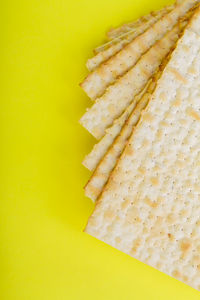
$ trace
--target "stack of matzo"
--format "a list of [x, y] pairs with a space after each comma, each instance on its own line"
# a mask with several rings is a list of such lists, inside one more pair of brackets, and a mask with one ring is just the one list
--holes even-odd
[[81, 85], [94, 102], [81, 119], [81, 123], [95, 138], [100, 139], [82, 163], [93, 173], [85, 188], [86, 195], [97, 202], [94, 211], [88, 222], [85, 231], [97, 238], [130, 255], [200, 290], [200, 126], [200, 9], [196, 0], [179, 1], [173, 5], [112, 30], [108, 34], [110, 41], [95, 50], [95, 56], [89, 60], [87, 64], [91, 72]]

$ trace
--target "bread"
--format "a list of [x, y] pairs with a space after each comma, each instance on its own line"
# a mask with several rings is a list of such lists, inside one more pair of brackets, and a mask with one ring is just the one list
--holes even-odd
[[101, 160], [108, 150], [110, 146], [111, 146], [115, 139], [119, 134], [122, 128], [125, 123], [138, 102], [146, 91], [146, 90], [151, 82], [151, 80], [149, 80], [149, 81], [143, 90], [138, 94], [120, 117], [115, 120], [113, 125], [107, 129], [105, 130], [105, 134], [97, 144], [95, 144], [92, 150], [84, 159], [82, 163], [83, 165], [91, 171], [94, 171]]
[[128, 44], [150, 27], [163, 16], [169, 12], [169, 9], [165, 8], [155, 14], [151, 15], [148, 20], [145, 21], [133, 29], [130, 30], [117, 37], [96, 49], [97, 54], [91, 58], [87, 61], [86, 65], [89, 71], [93, 71], [94, 70], [102, 63], [107, 60], [121, 50], [124, 46]]
[[185, 31], [160, 79], [148, 105], [130, 139], [102, 194], [98, 200], [94, 211], [89, 220], [85, 231], [97, 238], [179, 280], [191, 286], [200, 291], [200, 203], [199, 199], [200, 195], [199, 181], [200, 177], [200, 141], [199, 137], [200, 127], [200, 36], [197, 32], [200, 15], [199, 9], [196, 16]]
[[142, 112], [148, 103], [155, 88], [157, 81], [161, 75], [164, 68], [167, 62], [166, 58], [159, 68], [148, 87], [145, 93], [141, 95], [140, 99], [127, 120], [124, 125], [121, 131], [96, 168], [94, 172], [85, 187], [85, 195], [91, 199], [91, 200], [96, 201], [103, 189], [109, 177], [111, 172], [115, 166], [117, 161], [124, 149], [126, 145], [127, 141], [138, 122], [140, 118]]
[[[113, 40], [116, 38], [117, 38], [123, 34], [125, 34], [132, 30], [136, 29], [141, 25], [148, 22], [150, 20], [154, 17], [158, 15], [162, 15], [164, 10], [166, 13], [171, 11], [174, 7], [174, 5], [170, 5], [172, 6], [167, 6], [161, 9], [162, 10], [154, 11], [151, 12], [147, 15], [143, 16], [136, 20], [132, 22], [123, 24], [123, 25], [116, 28], [114, 28], [108, 31], [107, 34], [108, 39], [112, 41]], [[97, 50], [99, 53], [98, 49], [97, 47]]]
[[140, 35], [125, 47], [119, 52], [104, 63], [100, 65], [97, 69], [90, 73], [87, 77], [82, 83], [81, 86], [83, 89], [91, 99], [95, 99], [103, 94], [105, 90], [110, 84], [114, 83], [116, 79], [124, 74], [132, 67], [134, 66], [137, 61], [150, 47], [154, 45], [156, 41], [160, 40], [169, 30], [171, 30], [181, 17], [183, 17], [199, 0], [185, 0], [184, 2], [179, 4], [170, 12], [164, 16], [152, 26], [142, 34]]
[[160, 40], [148, 51], [144, 54], [134, 67], [131, 69], [113, 85], [109, 87], [104, 95], [96, 100], [96, 101], [90, 109], [88, 109], [81, 119], [80, 122], [95, 138], [99, 139], [104, 136], [106, 128], [112, 125], [114, 120], [119, 117], [132, 101], [137, 94], [141, 91], [152, 76], [162, 61], [165, 56], [170, 52], [170, 50], [175, 44], [178, 39], [180, 33], [183, 28], [178, 24]]

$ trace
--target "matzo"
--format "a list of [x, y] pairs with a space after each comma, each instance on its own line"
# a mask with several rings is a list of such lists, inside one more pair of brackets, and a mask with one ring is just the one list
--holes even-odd
[[169, 11], [166, 9], [164, 9], [158, 13], [154, 16], [153, 16], [147, 21], [142, 23], [136, 28], [131, 30], [127, 33], [124, 33], [124, 34], [105, 44], [98, 48], [98, 54], [94, 56], [87, 61], [86, 65], [89, 71], [93, 71], [95, 69], [102, 63], [107, 60], [122, 49], [124, 46], [128, 44], [141, 34], [151, 26]]
[[[163, 10], [167, 12], [171, 11], [174, 7], [174, 5], [169, 6], [165, 7], [164, 8], [158, 11], [153, 11], [151, 12], [147, 15], [143, 16], [140, 18], [132, 22], [126, 23], [120, 26], [110, 30], [107, 32], [107, 36], [111, 41], [116, 38], [127, 32], [131, 31], [132, 29], [136, 29], [142, 24], [148, 22], [151, 18], [156, 16], [161, 13], [162, 15]], [[97, 47], [97, 50], [99, 53], [98, 49]]]
[[145, 94], [134, 110], [130, 118], [122, 130], [122, 131], [112, 145], [100, 162], [89, 180], [85, 187], [85, 195], [92, 200], [96, 201], [109, 177], [111, 172], [115, 165], [118, 157], [119, 157], [133, 128], [137, 123], [139, 119], [142, 110], [148, 104], [149, 95]]
[[120, 76], [121, 76], [133, 66], [134, 66], [137, 61], [155, 42], [159, 40], [170, 30], [171, 30], [181, 17], [182, 17], [200, 0], [187, 0], [182, 3], [178, 4], [173, 10], [163, 17], [151, 27], [139, 36], [126, 46], [119, 52], [104, 63], [100, 65], [97, 69], [90, 73], [87, 77], [82, 83], [81, 86], [83, 89], [92, 100], [103, 94], [106, 88], [116, 80]]
[[167, 274], [180, 280], [196, 289], [200, 290], [200, 190], [199, 186], [200, 174], [200, 141], [199, 137], [200, 127], [200, 36], [190, 30], [186, 30], [161, 78], [149, 104], [130, 140], [97, 204], [94, 212], [90, 219], [86, 228], [86, 232], [130, 255], [150, 265]]
[[134, 98], [144, 87], [148, 81], [152, 76], [162, 61], [165, 56], [170, 52], [170, 50], [175, 44], [178, 39], [181, 30], [179, 25], [176, 25], [171, 31], [153, 46], [150, 50], [146, 52], [134, 67], [130, 70], [113, 85], [109, 87], [106, 93], [102, 97], [98, 98], [91, 108], [84, 114], [80, 121], [80, 122], [95, 138], [100, 139], [105, 133], [105, 129], [111, 125], [112, 125], [114, 120], [122, 113], [131, 102]]
[[130, 115], [137, 103], [141, 98], [146, 91], [146, 90], [151, 82], [151, 79], [147, 84], [145, 88], [135, 97], [135, 101], [132, 102], [127, 108], [121, 116], [115, 120], [113, 125], [107, 129], [106, 128], [105, 134], [100, 141], [96, 144], [94, 146], [91, 152], [87, 155], [82, 163], [85, 167], [92, 171], [96, 168], [98, 164], [107, 151], [114, 141], [116, 137], [117, 137], [126, 121]]
[[105, 134], [100, 140], [97, 144], [95, 144], [92, 150], [85, 158], [82, 163], [83, 165], [91, 171], [93, 171], [96, 167], [101, 159], [105, 154], [110, 146], [113, 142], [116, 137], [120, 132], [122, 128], [123, 125], [136, 105], [136, 102], [132, 102], [127, 108], [121, 116], [114, 121], [113, 125], [108, 128], [105, 130]]
[[124, 125], [122, 130], [104, 156], [96, 168], [94, 172], [85, 187], [85, 195], [94, 201], [98, 198], [101, 193], [103, 188], [108, 180], [111, 172], [115, 166], [117, 161], [119, 157], [123, 151], [126, 145], [127, 141], [131, 134], [135, 125], [137, 124], [140, 117], [142, 111], [147, 105], [152, 93], [155, 88], [157, 80], [159, 79], [167, 61], [167, 59], [160, 67], [160, 69], [156, 74], [153, 79], [146, 92], [143, 96], [142, 94], [139, 102]]

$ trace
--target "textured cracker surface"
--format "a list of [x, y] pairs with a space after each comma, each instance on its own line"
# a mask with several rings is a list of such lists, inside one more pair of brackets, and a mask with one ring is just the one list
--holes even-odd
[[99, 162], [105, 154], [110, 146], [113, 142], [116, 137], [120, 132], [122, 128], [123, 125], [136, 105], [136, 102], [132, 102], [127, 108], [121, 116], [115, 120], [113, 125], [107, 129], [106, 128], [105, 134], [97, 144], [95, 144], [92, 150], [84, 159], [82, 163], [85, 167], [92, 171], [95, 169]]
[[178, 4], [175, 9], [174, 9], [166, 15], [164, 16], [152, 26], [142, 34], [140, 35], [115, 55], [105, 62], [100, 65], [97, 69], [90, 73], [82, 83], [81, 86], [90, 98], [94, 99], [103, 94], [106, 88], [116, 80], [120, 76], [127, 72], [147, 50], [165, 35], [168, 31], [172, 29], [174, 25], [178, 22], [179, 18], [183, 17], [192, 6], [194, 6], [197, 0], [187, 0], [182, 3]]
[[136, 101], [133, 101], [127, 108], [121, 116], [115, 120], [113, 125], [107, 129], [105, 134], [101, 140], [96, 144], [94, 146], [91, 152], [87, 155], [82, 163], [85, 167], [92, 171], [96, 168], [98, 164], [105, 154], [114, 141], [116, 137], [117, 137], [126, 121], [135, 107], [137, 103], [146, 91], [146, 90], [151, 82], [151, 80], [150, 80], [142, 91], [142, 92], [138, 94], [135, 98]]
[[132, 113], [130, 117], [127, 121], [122, 130], [114, 142], [98, 165], [87, 184], [85, 187], [85, 195], [91, 199], [91, 200], [96, 201], [108, 179], [115, 165], [117, 160], [122, 152], [126, 144], [127, 140], [131, 133], [134, 127], [137, 123], [141, 114], [142, 109], [144, 109], [148, 102], [149, 96], [148, 94], [145, 94], [139, 102]]
[[182, 281], [200, 291], [200, 188], [199, 184], [200, 176], [200, 140], [199, 136], [200, 128], [200, 36], [190, 30], [186, 30], [171, 58], [144, 113], [114, 171], [104, 191], [98, 200], [93, 214], [90, 218], [86, 228], [86, 232], [130, 255]]
[[166, 59], [159, 68], [145, 92], [141, 96], [140, 94], [140, 99], [127, 120], [123, 127], [121, 131], [98, 165], [87, 184], [85, 187], [85, 195], [91, 199], [91, 200], [96, 201], [103, 189], [110, 175], [126, 145], [127, 141], [131, 134], [134, 128], [140, 119], [141, 113], [148, 103], [155, 88], [157, 80], [159, 79], [166, 64], [168, 60]]
[[108, 88], [106, 92], [102, 97], [98, 98], [91, 108], [84, 114], [80, 121], [80, 122], [95, 138], [100, 139], [105, 133], [105, 129], [113, 124], [114, 120], [121, 115], [126, 108], [131, 102], [134, 98], [144, 87], [148, 81], [152, 76], [162, 61], [165, 56], [169, 53], [171, 49], [175, 44], [179, 36], [180, 30], [180, 26], [176, 25], [173, 30], [168, 33], [159, 41], [148, 51], [144, 54], [135, 66], [130, 70], [113, 85]]
[[157, 21], [164, 15], [167, 14], [168, 10], [164, 9], [160, 11], [154, 16], [151, 16], [148, 21], [142, 23], [137, 27], [122, 35], [105, 44], [98, 48], [98, 54], [91, 58], [87, 61], [86, 65], [89, 71], [93, 71], [95, 69], [103, 62], [107, 60], [122, 49], [125, 45], [129, 44], [134, 39], [141, 34], [151, 26]]

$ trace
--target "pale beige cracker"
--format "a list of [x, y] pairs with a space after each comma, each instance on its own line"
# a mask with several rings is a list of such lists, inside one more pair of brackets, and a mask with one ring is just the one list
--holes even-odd
[[149, 103], [129, 141], [124, 152], [98, 201], [93, 214], [90, 218], [86, 228], [86, 232], [149, 265], [191, 286], [196, 289], [200, 290], [200, 191], [199, 183], [200, 177], [200, 141], [199, 137], [200, 127], [200, 36], [190, 30], [186, 30], [165, 70]]
[[174, 25], [178, 22], [178, 20], [186, 14], [199, 0], [185, 0], [184, 2], [179, 4], [170, 12], [164, 16], [152, 26], [142, 34], [140, 35], [115, 55], [108, 60], [88, 75], [81, 85], [83, 89], [92, 100], [98, 97], [103, 94], [105, 90], [109, 85], [114, 83], [116, 79], [123, 75], [126, 72], [132, 67], [133, 67], [141, 56], [143, 54], [154, 45], [156, 41], [160, 40], [168, 31], [172, 29]]
[[100, 141], [96, 144], [94, 146], [92, 150], [85, 158], [82, 163], [83, 165], [91, 171], [94, 171], [100, 161], [106, 153], [120, 132], [123, 126], [138, 102], [146, 91], [146, 90], [151, 82], [151, 80], [150, 80], [140, 94], [135, 97], [135, 101], [132, 102], [127, 108], [121, 116], [115, 120], [113, 125], [107, 129], [106, 128], [105, 134]]
[[94, 201], [96, 201], [100, 194], [110, 175], [110, 174], [116, 163], [116, 162], [124, 148], [128, 138], [131, 133], [133, 128], [137, 123], [141, 114], [142, 109], [144, 109], [148, 102], [150, 94], [146, 93], [139, 102], [134, 110], [131, 115], [129, 119], [116, 139], [108, 150], [105, 155], [97, 166], [94, 172], [88, 182], [84, 188], [85, 192], [85, 196], [89, 198]]
[[93, 71], [94, 70], [102, 63], [107, 60], [118, 52], [126, 45], [133, 41], [135, 38], [141, 34], [156, 22], [169, 11], [167, 9], [163, 9], [163, 10], [154, 16], [152, 16], [148, 21], [141, 23], [137, 28], [130, 30], [132, 31], [127, 32], [116, 38], [97, 48], [97, 54], [91, 58], [87, 60], [87, 61], [86, 65], [89, 71]]
[[97, 99], [90, 109], [88, 109], [81, 119], [80, 122], [95, 138], [100, 139], [105, 133], [106, 128], [112, 125], [114, 120], [121, 115], [131, 102], [134, 98], [144, 87], [148, 81], [152, 76], [162, 61], [165, 56], [169, 53], [171, 49], [175, 44], [178, 39], [181, 29], [179, 25], [176, 25], [173, 30], [169, 32], [148, 51], [144, 54], [135, 66], [130, 70], [113, 85], [108, 88], [106, 93], [101, 97]]
[[[108, 39], [112, 41], [113, 39], [117, 38], [123, 34], [124, 34], [134, 29], [136, 29], [142, 24], [148, 22], [151, 18], [156, 16], [160, 14], [162, 14], [163, 11], [170, 12], [174, 7], [174, 5], [170, 5], [172, 6], [167, 6], [161, 9], [162, 10], [154, 11], [150, 12], [150, 13], [139, 18], [134, 21], [127, 23], [124, 24], [118, 27], [112, 29], [107, 32], [107, 35]], [[101, 48], [100, 47], [96, 49], [98, 53], [99, 52], [98, 49]], [[100, 50], [101, 52], [101, 49]]]
[[95, 202], [101, 193], [103, 188], [108, 180], [109, 176], [110, 176], [111, 172], [115, 166], [118, 159], [123, 151], [128, 139], [130, 136], [134, 128], [140, 119], [141, 113], [148, 103], [155, 88], [157, 80], [159, 79], [166, 64], [168, 60], [166, 59], [161, 65], [159, 69], [156, 73], [146, 91], [143, 95], [141, 95], [140, 99], [127, 120], [123, 127], [121, 131], [96, 168], [94, 172], [85, 187], [85, 195]]
[[113, 125], [108, 128], [105, 130], [105, 134], [94, 146], [92, 150], [84, 159], [82, 163], [85, 167], [91, 171], [93, 171], [97, 166], [99, 162], [105, 154], [116, 137], [120, 132], [122, 128], [123, 125], [129, 116], [136, 104], [136, 102], [132, 102], [127, 108], [121, 116], [114, 121]]

